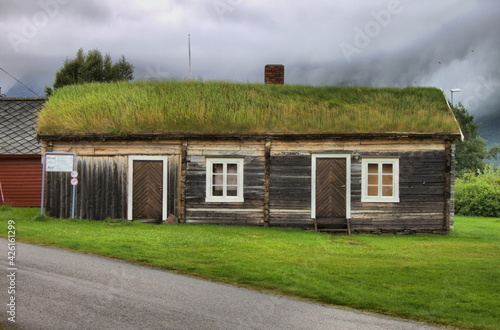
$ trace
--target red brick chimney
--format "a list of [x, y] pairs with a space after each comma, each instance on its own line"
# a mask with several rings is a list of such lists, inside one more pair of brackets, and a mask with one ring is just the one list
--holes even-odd
[[270, 64], [265, 66], [265, 84], [284, 84], [284, 78], [285, 80], [284, 74], [285, 68], [284, 70], [284, 65], [272, 65]]

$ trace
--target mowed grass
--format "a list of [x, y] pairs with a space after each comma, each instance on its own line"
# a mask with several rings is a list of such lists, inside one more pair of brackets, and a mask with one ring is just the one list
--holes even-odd
[[309, 134], [330, 133], [376, 133], [399, 132], [424, 133], [460, 133], [459, 128], [441, 90], [434, 88], [409, 87], [404, 89], [337, 86], [319, 86], [246, 84], [216, 81], [162, 81], [158, 82], [140, 82], [98, 83], [67, 86], [57, 90], [50, 98], [39, 115], [38, 130], [41, 135], [65, 135], [80, 136], [96, 134], [122, 136], [130, 134], [252, 134], [269, 133], [288, 134], [305, 133]]
[[[167, 225], [149, 225], [136, 222], [115, 221], [101, 222], [77, 220], [48, 219], [44, 221], [33, 221], [38, 209], [11, 209], [0, 210], [0, 217], [5, 229], [0, 232], [2, 237], [7, 237], [7, 219], [16, 220], [16, 240], [32, 243], [55, 246], [113, 257], [215, 280], [336, 305], [340, 305], [439, 324], [474, 329], [500, 329], [500, 218], [456, 217], [456, 227], [449, 236], [433, 235], [333, 235], [293, 229], [234, 226], [194, 225], [185, 224]], [[22, 255], [17, 261], [22, 268]]]

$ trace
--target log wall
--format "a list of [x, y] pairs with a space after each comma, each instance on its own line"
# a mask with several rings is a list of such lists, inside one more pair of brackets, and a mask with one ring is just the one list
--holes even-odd
[[[453, 218], [453, 202], [454, 164], [453, 143], [439, 140], [391, 139], [383, 139], [340, 141], [332, 139], [319, 141], [273, 141], [271, 150], [270, 209], [270, 225], [311, 226], [311, 154], [360, 154], [360, 159], [351, 158], [351, 229], [356, 232], [383, 232], [398, 231], [447, 233]], [[363, 157], [386, 157], [399, 158], [400, 203], [361, 203], [361, 161]]]
[[361, 203], [361, 159], [357, 162], [353, 160], [352, 172], [353, 176], [351, 202], [351, 230], [363, 232], [378, 231], [439, 232], [446, 232], [448, 219], [445, 210], [446, 202], [446, 157], [444, 147], [441, 151], [436, 150], [376, 153], [372, 152], [366, 153], [366, 157], [399, 157], [399, 203]]
[[[89, 219], [102, 220], [108, 218], [126, 218], [127, 192], [126, 186], [127, 178], [127, 157], [121, 156], [109, 157], [105, 156], [97, 157], [93, 157], [79, 156], [77, 163], [78, 177], [79, 183], [76, 187], [75, 210], [75, 217], [85, 219]], [[47, 197], [46, 206], [48, 214], [55, 217], [71, 217], [71, 192], [70, 177], [69, 173], [47, 173]]]
[[[174, 140], [112, 141], [75, 142], [55, 141], [44, 144], [44, 151], [75, 152], [79, 157], [80, 182], [77, 203], [77, 216], [82, 218], [103, 219], [107, 217], [126, 217], [127, 155], [168, 155], [169, 176], [168, 212], [178, 216], [183, 221], [192, 223], [243, 224], [300, 227], [312, 228], [311, 199], [312, 155], [329, 154], [360, 154], [360, 159], [351, 158], [351, 229], [356, 232], [398, 231], [446, 233], [453, 222], [454, 144], [440, 139], [413, 139], [409, 138], [389, 139], [376, 138], [360, 140], [324, 139], [319, 140], [251, 139], [185, 139]], [[361, 160], [366, 157], [399, 157], [400, 203], [361, 203]], [[244, 203], [209, 203], [205, 202], [206, 184], [206, 161], [207, 157], [220, 158], [244, 158]], [[69, 212], [69, 179], [63, 174], [50, 174], [48, 207], [54, 216], [67, 216]]]
[[[264, 201], [265, 141], [244, 140], [240, 141], [219, 141], [215, 144], [213, 140], [202, 141], [194, 140], [187, 143], [186, 171], [186, 190], [185, 194], [186, 222], [193, 223], [238, 224], [247, 224], [264, 225]], [[206, 158], [244, 158], [244, 203], [205, 203], [206, 185]]]
[[[77, 154], [78, 161], [77, 166], [79, 183], [76, 187], [75, 217], [85, 219], [103, 220], [107, 218], [127, 218], [127, 197], [128, 155], [160, 155], [167, 156], [168, 178], [167, 214], [179, 214], [179, 202], [178, 198], [180, 181], [180, 141], [164, 141], [148, 140], [146, 141], [56, 141], [42, 144], [42, 152], [71, 152]], [[70, 177], [68, 173], [47, 173], [46, 208], [49, 215], [56, 217], [71, 217], [71, 192]]]

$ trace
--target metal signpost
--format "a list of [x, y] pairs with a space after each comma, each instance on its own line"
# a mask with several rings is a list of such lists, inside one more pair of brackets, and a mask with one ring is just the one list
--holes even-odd
[[71, 174], [72, 195], [71, 218], [74, 218], [75, 208], [75, 199], [76, 185], [78, 184], [78, 180], [75, 178], [78, 176], [77, 167], [77, 159], [76, 154], [72, 153], [58, 152], [45, 152], [42, 157], [42, 180], [41, 203], [40, 214], [43, 215], [44, 213], [45, 182], [46, 172], [70, 172]]

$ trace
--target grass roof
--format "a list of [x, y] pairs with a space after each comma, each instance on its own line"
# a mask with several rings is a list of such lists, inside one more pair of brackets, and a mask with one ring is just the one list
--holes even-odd
[[289, 134], [386, 133], [460, 133], [459, 128], [441, 90], [434, 88], [380, 88], [332, 86], [316, 87], [311, 86], [248, 84], [214, 81], [207, 82], [193, 81], [163, 81], [159, 82], [141, 82], [99, 83], [68, 86], [57, 90], [49, 99], [39, 116], [38, 130], [41, 135], [73, 135], [80, 136], [94, 134], [118, 135], [159, 133], [164, 134], [247, 134], [278, 133]]

